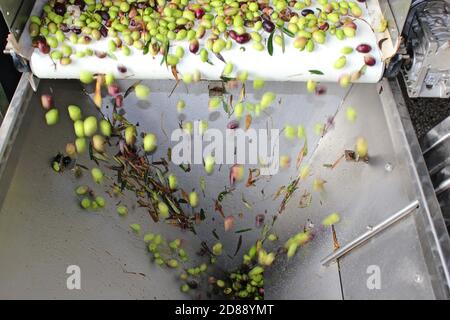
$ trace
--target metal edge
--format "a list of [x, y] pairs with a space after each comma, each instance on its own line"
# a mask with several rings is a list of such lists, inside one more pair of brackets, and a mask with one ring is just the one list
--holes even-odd
[[418, 234], [436, 298], [441, 299], [450, 299], [450, 238], [446, 228], [442, 214], [426, 164], [415, 132], [397, 79], [383, 79], [378, 85], [380, 97], [388, 126], [399, 161], [408, 165], [407, 169], [412, 178], [413, 184], [413, 189], [409, 191], [412, 199], [419, 199], [420, 207], [414, 215]]
[[450, 137], [450, 116], [434, 127], [421, 139], [420, 144], [422, 147], [424, 155], [436, 147]]
[[3, 174], [11, 149], [16, 137], [22, 119], [28, 107], [33, 91], [29, 82], [30, 73], [24, 73], [22, 75], [13, 97], [2, 122], [0, 128], [0, 176]]
[[5, 5], [0, 5], [3, 15], [9, 14], [13, 18], [9, 19], [4, 18], [6, 19], [9, 30], [13, 33], [16, 38], [19, 38], [23, 32], [26, 26], [31, 13], [33, 8], [35, 4], [33, 0], [27, 0], [25, 1], [13, 1], [6, 2], [9, 4], [14, 3], [14, 7], [10, 7], [6, 8]]

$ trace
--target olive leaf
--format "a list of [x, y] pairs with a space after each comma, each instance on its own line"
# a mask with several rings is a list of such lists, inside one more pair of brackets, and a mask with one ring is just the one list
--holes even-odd
[[235, 80], [237, 78], [227, 77], [222, 75], [220, 78], [224, 83], [228, 83], [227, 82]]
[[220, 240], [220, 238], [217, 233], [215, 228], [214, 230], [213, 228], [212, 232], [213, 236], [218, 240]]
[[281, 29], [283, 32], [284, 33], [290, 37], [292, 38], [295, 37], [295, 34], [288, 30], [287, 28], [283, 27]]
[[268, 39], [268, 43], [267, 48], [269, 55], [272, 56], [273, 54], [273, 40], [274, 32], [272, 32], [269, 37]]
[[161, 66], [164, 63], [166, 63], [167, 66], [167, 58], [169, 51], [169, 41], [168, 41], [164, 43], [164, 48], [165, 48], [163, 57], [160, 63]]
[[231, 114], [230, 109], [228, 104], [225, 99], [222, 99], [222, 105], [224, 110], [230, 118]]
[[143, 55], [147, 55], [149, 51], [149, 47], [151, 43], [151, 39], [149, 40], [148, 40], [146, 44], [144, 46], [143, 51]]
[[240, 249], [242, 245], [242, 235], [239, 236], [241, 237], [239, 237], [235, 253], [234, 252], [234, 256], [236, 256]]
[[252, 228], [244, 228], [246, 229], [242, 229], [235, 231], [236, 234], [243, 233], [247, 232], [252, 230]]
[[314, 70], [314, 69], [312, 70], [308, 70], [311, 74], [320, 75], [324, 75], [324, 74], [323, 72], [319, 70]]
[[219, 53], [214, 53], [216, 57], [224, 63], [226, 64], [226, 62], [223, 56]]

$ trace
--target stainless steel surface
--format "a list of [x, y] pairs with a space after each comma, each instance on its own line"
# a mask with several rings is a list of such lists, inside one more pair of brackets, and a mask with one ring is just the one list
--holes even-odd
[[[378, 126], [378, 133], [387, 133], [389, 137], [389, 148], [386, 144], [387, 140], [380, 136], [376, 139], [386, 142], [383, 149], [393, 159], [389, 161], [390, 174], [397, 173], [396, 181], [383, 179], [379, 184], [391, 189], [390, 193], [400, 201], [407, 203], [417, 199], [420, 204], [419, 208], [384, 232], [380, 233], [363, 246], [356, 248], [339, 260], [344, 299], [427, 299], [447, 299], [449, 295], [448, 279], [449, 239], [442, 216], [427, 169], [400, 90], [396, 81], [383, 80], [376, 89], [380, 94], [380, 114], [369, 117], [371, 122], [381, 116], [387, 122], [382, 126]], [[360, 219], [353, 229], [362, 232], [363, 228], [374, 226], [372, 216], [383, 214], [385, 219], [389, 217], [390, 210], [368, 210], [360, 209]], [[382, 191], [372, 188], [365, 192], [371, 196], [365, 202], [376, 208], [388, 203], [390, 198], [381, 197]], [[379, 289], [371, 287], [369, 283], [374, 276], [379, 280]], [[338, 225], [336, 230], [338, 238], [344, 244], [358, 236], [342, 241], [338, 232], [342, 227]], [[359, 198], [359, 189], [354, 196]], [[368, 215], [372, 221], [367, 223]], [[378, 216], [378, 222], [382, 219]], [[378, 157], [382, 159], [387, 156]]]
[[[407, 20], [412, 1], [408, 1], [402, 0], [403, 1], [395, 0], [390, 0], [386, 1], [381, 1], [387, 3], [391, 12], [393, 21], [395, 22], [392, 27], [389, 27], [389, 30], [392, 30], [393, 33], [395, 31], [393, 30], [394, 25], [397, 29], [397, 37], [401, 34]], [[393, 39], [394, 43], [398, 39]]]
[[419, 143], [411, 122], [399, 85], [395, 79], [389, 82], [385, 80], [380, 85], [381, 99], [383, 103], [383, 107], [396, 151], [403, 162], [408, 163], [407, 170], [408, 176], [412, 178], [412, 188], [408, 193], [410, 197], [419, 195], [420, 208], [414, 218], [424, 257], [436, 297], [441, 299], [449, 297], [449, 291], [450, 241], [441, 212]]
[[442, 211], [445, 222], [448, 230], [450, 230], [450, 117], [448, 117], [425, 135], [421, 141], [421, 145], [424, 155], [431, 177]]
[[[335, 226], [337, 241], [342, 245], [353, 240], [367, 228], [387, 219], [395, 211], [419, 197], [421, 203], [429, 200], [422, 197], [417, 185], [428, 178], [426, 170], [420, 172], [426, 176], [422, 178], [411, 172], [417, 162], [423, 167], [423, 160], [412, 158], [404, 130], [415, 137], [411, 126], [404, 129], [396, 104], [398, 97], [393, 95], [388, 82], [384, 81], [380, 84], [383, 89], [372, 86], [356, 86], [345, 105], [358, 106], [358, 121], [352, 125], [346, 120], [344, 109], [335, 116], [335, 129], [323, 138], [311, 160], [312, 172], [327, 181], [324, 194], [313, 193], [313, 205], [305, 209], [298, 209], [298, 195], [287, 207], [298, 214], [289, 216], [279, 216], [276, 228], [279, 233], [292, 233], [298, 226], [307, 228], [312, 224], [316, 226], [326, 214], [336, 211], [342, 215], [342, 222]], [[301, 250], [301, 254], [286, 262], [276, 264], [268, 277], [266, 290], [268, 297], [277, 299], [317, 297], [355, 299], [403, 299], [447, 297], [448, 291], [445, 274], [437, 274], [442, 265], [441, 256], [430, 257], [428, 251], [441, 250], [441, 244], [447, 254], [448, 238], [444, 233], [438, 241], [423, 242], [422, 235], [424, 231], [435, 227], [422, 224], [420, 216], [427, 216], [426, 210], [435, 209], [435, 198], [429, 198], [430, 204], [418, 211], [414, 216], [410, 215], [384, 232], [379, 234], [366, 244], [354, 250], [339, 260], [339, 264], [333, 264], [326, 268], [319, 261], [333, 249], [332, 232], [328, 228], [314, 235], [314, 241]], [[352, 148], [354, 142], [361, 134], [369, 140], [370, 164], [342, 162], [332, 171], [323, 170], [322, 164], [333, 162], [347, 148]], [[372, 290], [366, 285], [370, 275], [366, 271], [373, 266], [378, 266], [381, 271], [381, 290]], [[299, 190], [300, 194], [309, 189], [309, 181]], [[342, 287], [340, 292], [334, 287], [339, 277]], [[434, 212], [439, 225], [439, 206]], [[408, 113], [402, 113], [402, 119], [408, 121]], [[417, 151], [417, 144], [413, 150]]]
[[438, 0], [439, 1], [426, 1], [418, 5], [412, 12], [414, 15], [408, 35], [408, 41], [407, 46], [411, 59], [402, 70], [409, 97], [437, 97], [446, 98], [450, 97], [450, 2]]
[[[283, 242], [294, 233], [310, 228], [314, 231], [314, 239], [289, 261], [280, 260], [267, 272], [266, 297], [278, 299], [289, 298], [432, 298], [444, 296], [442, 267], [439, 253], [446, 253], [446, 238], [441, 236], [438, 244], [421, 234], [433, 228], [433, 235], [440, 234], [429, 223], [438, 223], [440, 212], [432, 211], [435, 207], [434, 199], [417, 186], [418, 177], [414, 159], [403, 148], [405, 133], [392, 95], [389, 84], [383, 82], [382, 99], [376, 85], [354, 85], [349, 92], [336, 85], [328, 85], [327, 95], [319, 96], [308, 95], [303, 84], [281, 83], [267, 83], [265, 89], [277, 92], [277, 103], [262, 117], [254, 120], [252, 128], [281, 128], [288, 123], [294, 125], [303, 124], [307, 128], [309, 151], [304, 163], [310, 163], [312, 175], [303, 181], [277, 222], [274, 229]], [[110, 200], [107, 210], [90, 214], [78, 208], [74, 190], [77, 185], [90, 182], [88, 175], [78, 182], [70, 173], [56, 174], [50, 169], [49, 160], [73, 138], [71, 122], [65, 112], [67, 104], [79, 104], [87, 115], [95, 112], [91, 102], [81, 91], [78, 83], [70, 81], [41, 81], [38, 92], [28, 103], [26, 97], [32, 94], [28, 85], [15, 99], [25, 99], [14, 110], [28, 110], [22, 123], [13, 126], [18, 132], [17, 138], [0, 139], [0, 146], [7, 142], [13, 147], [0, 181], [0, 284], [0, 298], [184, 298], [179, 292], [175, 274], [151, 265], [143, 241], [129, 230], [128, 224], [140, 222], [144, 230], [159, 230], [171, 238], [179, 236], [187, 240], [194, 252], [203, 240], [210, 244], [216, 241], [211, 231], [216, 229], [228, 253], [232, 256], [239, 236], [232, 232], [225, 233], [220, 216], [214, 211], [212, 199], [228, 184], [228, 169], [225, 165], [212, 176], [206, 176], [201, 166], [194, 166], [190, 174], [184, 175], [174, 166], [182, 186], [199, 189], [199, 177], [205, 176], [208, 192], [201, 202], [209, 218], [197, 229], [198, 237], [177, 231], [162, 224], [154, 225], [144, 210], [135, 207], [124, 220], [115, 213], [115, 200]], [[205, 107], [208, 100], [208, 84], [204, 82], [187, 87], [180, 85], [169, 99], [174, 82], [168, 81], [148, 81], [153, 93], [149, 103], [138, 102], [132, 95], [126, 99], [127, 117], [133, 122], [139, 122], [139, 128], [157, 134], [160, 144], [154, 159], [166, 156], [166, 148], [173, 145], [165, 135], [178, 127], [180, 120], [209, 119], [210, 127], [224, 129], [229, 119], [222, 110], [209, 114]], [[243, 219], [236, 219], [236, 230], [250, 227], [254, 230], [243, 234], [242, 254], [253, 243], [260, 231], [254, 227], [255, 214], [266, 213], [266, 221], [276, 214], [281, 198], [273, 200], [273, 194], [297, 174], [297, 170], [291, 167], [272, 177], [266, 177], [250, 190], [239, 183], [237, 190], [224, 201], [224, 211], [228, 214], [244, 213]], [[417, 214], [411, 215], [339, 260], [340, 272], [336, 263], [326, 268], [319, 261], [333, 249], [333, 237], [330, 229], [321, 227], [321, 220], [332, 212], [339, 212], [342, 220], [335, 228], [338, 241], [344, 244], [358, 236], [366, 227], [387, 219], [392, 213], [415, 199], [419, 199], [421, 208]], [[342, 155], [344, 150], [353, 148], [357, 136], [365, 136], [369, 142], [370, 164], [341, 161], [334, 169], [325, 168], [323, 164], [332, 163]], [[61, 115], [60, 123], [53, 127], [45, 127], [39, 97], [42, 92], [53, 92]], [[79, 265], [82, 273], [82, 291], [68, 291], [65, 286], [67, 265]], [[366, 269], [373, 264], [380, 265], [383, 286], [380, 290], [368, 290]], [[301, 146], [299, 142], [281, 138], [281, 154], [289, 154], [294, 163]], [[334, 123], [323, 139], [313, 133], [316, 123]], [[310, 190], [313, 180], [319, 177], [327, 181], [323, 193]], [[346, 119], [345, 110], [352, 105], [358, 112], [358, 120], [353, 124]], [[218, 266], [228, 269], [238, 265], [239, 258], [231, 259], [224, 256]], [[307, 208], [299, 208], [299, 201], [305, 192], [311, 192], [312, 202]], [[187, 101], [186, 114], [176, 115], [175, 105], [179, 98]], [[253, 207], [249, 211], [242, 201], [242, 193]], [[79, 162], [91, 166], [86, 155]], [[120, 86], [125, 90], [131, 83], [122, 82]], [[130, 209], [134, 199], [129, 194], [128, 204]], [[249, 99], [254, 100], [252, 90], [248, 90]], [[426, 219], [428, 214], [434, 216], [433, 221]], [[135, 275], [141, 271], [145, 276]]]
[[320, 261], [322, 265], [327, 266], [331, 263], [342, 257], [349, 252], [355, 248], [362, 245], [369, 240], [379, 233], [382, 232], [397, 222], [413, 212], [419, 206], [419, 202], [416, 200], [411, 203], [394, 214], [385, 220], [381, 222], [375, 226], [367, 228], [370, 229], [350, 242], [342, 246], [338, 249]]
[[31, 0], [0, 0], [0, 10], [4, 18], [9, 29], [14, 35], [18, 39], [22, 33], [28, 20], [35, 1]]

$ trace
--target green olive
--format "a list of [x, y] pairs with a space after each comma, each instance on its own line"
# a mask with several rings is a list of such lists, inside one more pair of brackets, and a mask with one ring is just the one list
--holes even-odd
[[45, 117], [47, 125], [51, 126], [57, 124], [57, 123], [59, 119], [59, 114], [58, 109], [52, 109], [48, 111], [47, 111], [45, 115]]
[[81, 120], [82, 116], [81, 110], [78, 106], [74, 105], [69, 105], [68, 108], [69, 116], [71, 120], [75, 122], [76, 121]]

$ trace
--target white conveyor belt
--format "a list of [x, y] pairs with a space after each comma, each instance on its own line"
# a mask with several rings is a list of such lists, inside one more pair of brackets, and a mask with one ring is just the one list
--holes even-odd
[[[251, 41], [244, 45], [234, 44], [231, 50], [225, 50], [221, 53], [225, 61], [233, 63], [235, 72], [246, 70], [249, 74], [249, 79], [260, 78], [273, 81], [305, 81], [310, 79], [327, 82], [337, 82], [342, 74], [348, 74], [361, 68], [364, 64], [364, 54], [355, 51], [347, 56], [347, 63], [345, 67], [338, 70], [333, 67], [335, 60], [342, 56], [341, 49], [346, 46], [355, 47], [362, 43], [369, 44], [372, 48], [371, 54], [377, 61], [375, 65], [367, 68], [365, 73], [358, 82], [371, 83], [378, 82], [382, 76], [384, 67], [381, 57], [381, 52], [378, 48], [376, 36], [366, 21], [371, 21], [368, 10], [362, 6], [364, 13], [361, 20], [354, 20], [358, 27], [356, 37], [339, 40], [333, 36], [327, 35], [327, 41], [324, 45], [316, 44], [313, 52], [300, 51], [292, 46], [293, 39], [285, 35], [285, 52], [283, 53], [281, 47], [274, 43], [273, 56], [269, 56], [268, 50], [258, 51], [252, 48]], [[158, 54], [154, 59], [150, 54], [144, 55], [141, 50], [131, 48], [132, 56], [124, 56], [120, 49], [114, 52], [115, 59], [108, 56], [102, 59], [95, 56], [78, 59], [72, 54], [72, 63], [67, 66], [61, 66], [58, 62], [54, 63], [48, 55], [41, 54], [36, 48], [31, 55], [31, 67], [34, 74], [39, 78], [72, 79], [79, 78], [80, 71], [90, 71], [94, 73], [114, 73], [118, 79], [124, 78], [131, 79], [174, 79], [172, 72], [165, 64], [160, 64], [162, 56]], [[188, 49], [189, 42], [185, 41], [180, 42], [172, 41], [171, 46], [171, 51], [177, 46], [184, 46], [186, 54], [177, 67], [179, 73], [189, 73], [199, 70], [202, 75], [202, 79], [211, 80], [219, 80], [225, 64], [210, 52], [210, 60], [212, 64], [201, 62], [199, 55], [191, 54]], [[107, 52], [108, 38], [98, 41], [94, 41], [88, 45], [71, 45], [75, 51], [89, 48], [95, 51]], [[126, 66], [127, 72], [122, 74], [118, 70], [118, 66]], [[309, 70], [320, 70], [324, 75], [313, 74]], [[263, 31], [262, 32], [267, 41], [269, 34]]]

